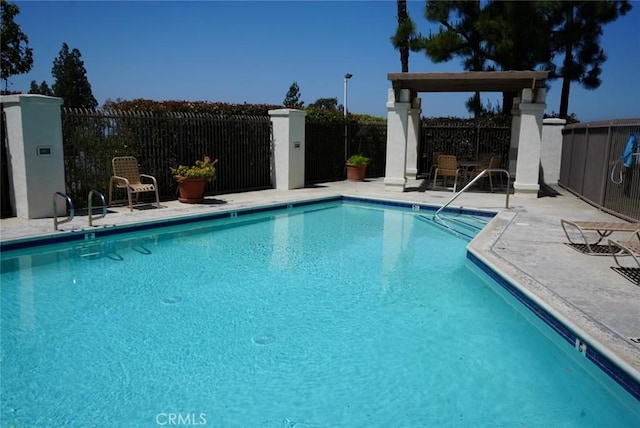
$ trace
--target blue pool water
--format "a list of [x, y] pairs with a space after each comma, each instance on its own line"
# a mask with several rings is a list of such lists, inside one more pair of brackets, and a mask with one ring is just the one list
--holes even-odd
[[344, 202], [330, 202], [209, 222], [110, 236], [40, 248], [3, 252], [1, 294], [1, 410], [3, 427], [75, 426], [80, 427], [206, 426], [219, 427], [561, 426], [640, 427], [638, 401], [588, 363], [572, 347], [556, 339], [547, 326], [535, 320], [466, 260], [466, 240], [429, 222], [413, 210]]

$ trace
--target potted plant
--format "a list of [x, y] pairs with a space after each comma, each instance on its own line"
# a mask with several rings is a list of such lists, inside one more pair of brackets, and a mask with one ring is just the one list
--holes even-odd
[[179, 192], [179, 201], [183, 203], [198, 203], [203, 201], [206, 183], [216, 179], [216, 170], [215, 165], [218, 160], [211, 161], [209, 157], [205, 155], [202, 161], [196, 159], [195, 165], [189, 166], [180, 165], [175, 168], [171, 168], [171, 171], [178, 184]]
[[347, 163], [347, 179], [353, 181], [363, 181], [365, 176], [367, 166], [371, 159], [359, 154], [354, 154], [348, 158]]

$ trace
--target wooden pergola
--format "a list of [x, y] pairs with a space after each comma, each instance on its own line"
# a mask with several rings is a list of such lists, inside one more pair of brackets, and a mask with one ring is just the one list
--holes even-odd
[[512, 151], [517, 151], [515, 168], [516, 176], [514, 187], [516, 194], [535, 197], [539, 188], [538, 181], [543, 113], [546, 106], [546, 81], [549, 71], [496, 71], [489, 72], [413, 73], [387, 73], [392, 87], [389, 91], [387, 103], [387, 164], [385, 178], [385, 189], [393, 191], [404, 191], [407, 177], [415, 177], [417, 173], [417, 152], [419, 125], [422, 102], [417, 95], [422, 92], [496, 92], [511, 93], [518, 97], [513, 109], [512, 134]]

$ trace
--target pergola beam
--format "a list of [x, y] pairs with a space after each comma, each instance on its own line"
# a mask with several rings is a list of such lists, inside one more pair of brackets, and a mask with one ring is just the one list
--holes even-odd
[[518, 92], [524, 89], [539, 89], [545, 87], [545, 81], [548, 76], [549, 71], [496, 71], [494, 72], [473, 72], [439, 73], [388, 73], [388, 78], [392, 83], [393, 89], [397, 92], [402, 89], [409, 89], [412, 93], [429, 92]]

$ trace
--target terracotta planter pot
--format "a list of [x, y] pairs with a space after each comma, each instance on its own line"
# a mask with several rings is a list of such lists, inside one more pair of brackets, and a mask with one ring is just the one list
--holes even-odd
[[366, 170], [366, 165], [357, 165], [347, 164], [347, 179], [351, 181], [364, 181]]
[[188, 178], [178, 182], [179, 194], [179, 202], [184, 203], [201, 203], [204, 199], [204, 194], [206, 183], [206, 179], [194, 178]]

